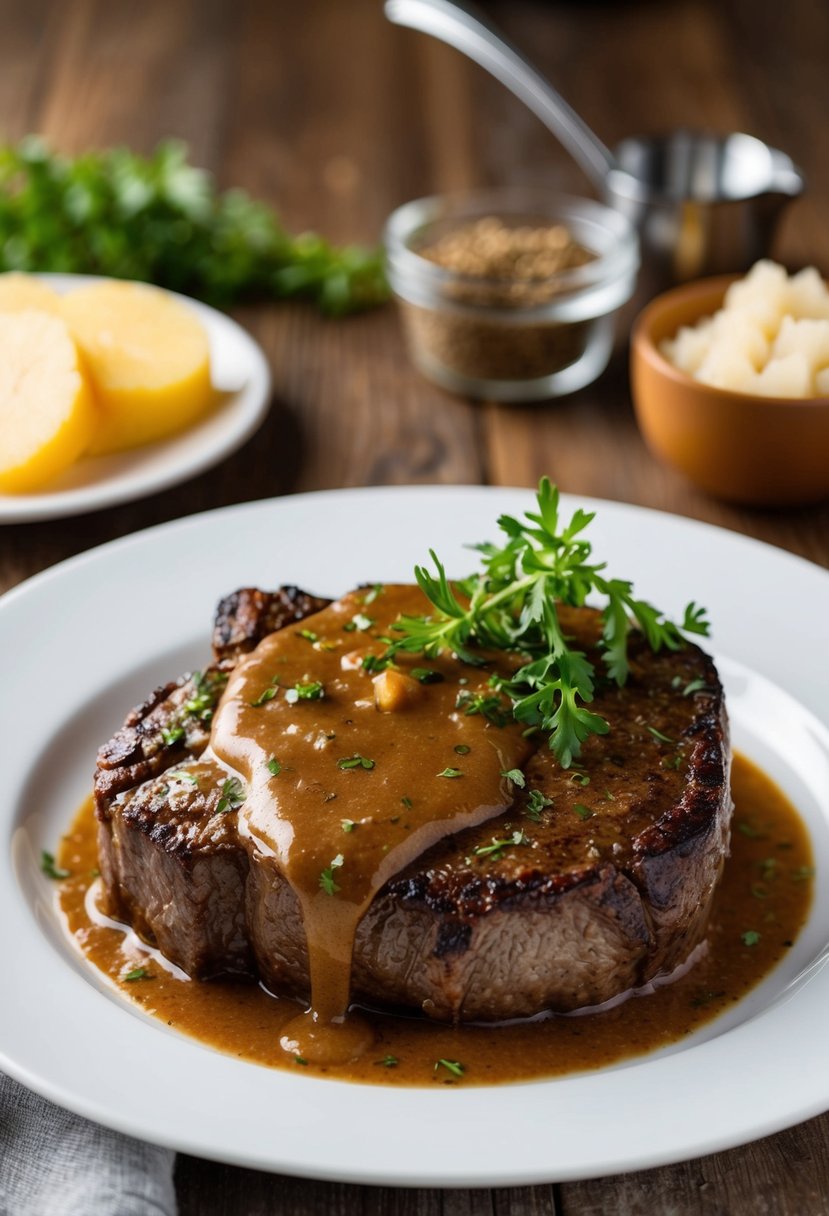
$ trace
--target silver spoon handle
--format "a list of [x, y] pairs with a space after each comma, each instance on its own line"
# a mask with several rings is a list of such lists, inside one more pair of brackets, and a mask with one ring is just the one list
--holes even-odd
[[530, 108], [558, 139], [598, 189], [604, 193], [607, 175], [614, 166], [613, 156], [606, 146], [553, 87], [539, 73], [526, 58], [485, 19], [471, 8], [446, 0], [385, 0], [385, 14], [390, 21], [431, 35], [465, 54], [495, 77]]

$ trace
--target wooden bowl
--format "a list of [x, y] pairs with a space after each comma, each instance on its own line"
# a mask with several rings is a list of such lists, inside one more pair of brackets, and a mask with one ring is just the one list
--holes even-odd
[[727, 288], [737, 275], [697, 281], [671, 290], [655, 298], [637, 318], [632, 332], [631, 387], [637, 420], [648, 447], [660, 459], [682, 473], [712, 496], [743, 504], [761, 506], [804, 505], [829, 497], [829, 397], [798, 399], [759, 396], [716, 388], [699, 382], [672, 365], [659, 351], [660, 342], [675, 335], [677, 330], [719, 310]]

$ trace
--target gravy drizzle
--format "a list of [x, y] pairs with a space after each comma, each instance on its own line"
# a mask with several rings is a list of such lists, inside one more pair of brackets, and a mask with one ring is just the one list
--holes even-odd
[[272, 874], [272, 882], [288, 881], [300, 905], [308, 947], [311, 982], [311, 1009], [284, 1028], [281, 1042], [287, 1054], [321, 1064], [344, 1063], [370, 1046], [372, 1034], [365, 1020], [347, 1015], [354, 939], [362, 916], [383, 884], [448, 835], [500, 815], [513, 801], [506, 773], [520, 767], [532, 749], [516, 722], [492, 731], [484, 714], [467, 715], [456, 703], [469, 676], [477, 683], [510, 671], [508, 655], [494, 656], [484, 676], [450, 658], [397, 655], [394, 668], [382, 666], [392, 626], [401, 615], [422, 613], [424, 600], [417, 586], [388, 586], [347, 595], [308, 621], [271, 634], [234, 670], [216, 714], [210, 744], [216, 757], [242, 780], [247, 795], [239, 810], [239, 832]]
[[[675, 1043], [732, 1007], [787, 955], [808, 915], [814, 886], [812, 848], [804, 824], [786, 797], [760, 770], [738, 754], [734, 761], [732, 784], [735, 803], [731, 852], [713, 902], [706, 954], [680, 978], [650, 994], [589, 1015], [553, 1017], [515, 1025], [453, 1027], [410, 1016], [366, 1013], [365, 1018], [375, 1039], [374, 1050], [346, 1063], [322, 1063], [287, 1053], [279, 1044], [298, 1011], [295, 1001], [275, 997], [250, 982], [197, 982], [161, 965], [156, 952], [96, 910], [96, 829], [91, 800], [84, 805], [61, 843], [57, 860], [72, 876], [59, 884], [59, 903], [69, 931], [83, 954], [127, 997], [171, 1027], [233, 1055], [261, 1065], [302, 1071], [365, 1083], [393, 1085], [456, 1085], [505, 1083], [598, 1068]], [[440, 1061], [459, 1062], [463, 1071], [451, 1073]]]

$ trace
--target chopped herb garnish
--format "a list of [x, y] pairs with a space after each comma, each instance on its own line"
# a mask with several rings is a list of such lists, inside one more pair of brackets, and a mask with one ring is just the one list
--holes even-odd
[[570, 779], [572, 783], [576, 784], [582, 787], [584, 787], [590, 784], [590, 776], [585, 773], [574, 771], [571, 775]]
[[682, 758], [681, 753], [675, 753], [674, 755], [663, 758], [661, 762], [661, 767], [667, 770], [678, 770], [681, 764]]
[[384, 592], [385, 588], [383, 584], [377, 583], [369, 590], [363, 598], [363, 604], [367, 606], [371, 604]]
[[508, 847], [525, 845], [529, 843], [522, 830], [516, 830], [511, 836], [501, 839], [493, 837], [490, 844], [478, 846], [473, 849], [474, 855], [478, 857], [491, 857], [496, 860], [501, 858], [504, 849]]
[[340, 888], [334, 880], [333, 874], [334, 870], [343, 866], [344, 862], [344, 858], [342, 854], [337, 854], [332, 860], [328, 867], [323, 870], [320, 875], [319, 886], [325, 893], [332, 896], [338, 892]]
[[277, 695], [279, 690], [274, 686], [269, 686], [256, 698], [250, 702], [251, 707], [260, 707], [274, 699]]
[[529, 791], [526, 805], [523, 812], [534, 822], [539, 822], [541, 813], [544, 808], [553, 804], [553, 800], [547, 797], [539, 790], [534, 789]]
[[456, 709], [463, 709], [466, 716], [482, 715], [492, 724], [499, 727], [504, 727], [509, 720], [509, 712], [500, 696], [493, 694], [472, 693], [466, 689], [458, 693], [456, 701]]
[[448, 767], [436, 775], [442, 778], [448, 778], [452, 779], [464, 776], [462, 770], [450, 767]]
[[385, 671], [388, 667], [393, 665], [393, 659], [387, 656], [380, 656], [372, 654], [367, 654], [362, 660], [361, 665], [362, 669], [370, 674], [376, 674]]
[[199, 691], [195, 696], [185, 701], [182, 707], [185, 713], [198, 719], [206, 721], [212, 716], [214, 701], [203, 692]]
[[445, 678], [441, 672], [433, 669], [421, 667], [413, 667], [410, 671], [411, 676], [422, 684], [431, 684], [444, 682]]
[[434, 1066], [434, 1070], [436, 1073], [440, 1067], [444, 1068], [454, 1076], [458, 1078], [462, 1077], [465, 1072], [465, 1066], [459, 1062], [441, 1058], [437, 1060]]
[[222, 814], [239, 809], [246, 799], [246, 795], [243, 785], [238, 777], [232, 777], [225, 780], [221, 788], [221, 796], [216, 807], [216, 814]]
[[604, 794], [604, 799], [607, 801], [616, 801], [615, 797], [612, 793], [609, 788], [606, 788]]
[[367, 631], [375, 624], [375, 620], [364, 614], [358, 613], [353, 616], [351, 622], [356, 630], [363, 632]]
[[770, 895], [768, 890], [762, 883], [755, 883], [751, 885], [751, 892], [754, 897], [760, 899], [766, 899]]
[[523, 773], [520, 769], [513, 769], [509, 770], [502, 770], [500, 775], [505, 778], [518, 787], [523, 789], [525, 786], [525, 777]]
[[497, 691], [508, 690], [510, 685], [510, 678], [494, 673], [489, 677], [488, 684], [489, 686]]
[[375, 768], [375, 761], [356, 753], [351, 756], [338, 759], [337, 766], [342, 770], [362, 769], [368, 771]]
[[761, 937], [760, 933], [754, 930], [747, 930], [741, 934], [741, 939], [746, 946], [750, 947], [755, 945], [760, 941]]
[[191, 773], [181, 770], [174, 771], [169, 771], [167, 774], [167, 778], [186, 782], [195, 786], [198, 786], [198, 779]]
[[355, 821], [351, 819], [345, 818], [341, 820], [341, 827], [343, 832], [350, 833], [354, 831], [357, 825]]
[[607, 720], [587, 708], [594, 695], [596, 669], [583, 651], [571, 648], [571, 641], [561, 626], [556, 605], [582, 606], [592, 591], [607, 599], [602, 614], [602, 656], [609, 678], [621, 687], [629, 674], [627, 639], [635, 621], [652, 650], [679, 650], [684, 644], [684, 634], [708, 634], [704, 610], [689, 602], [680, 623], [674, 623], [646, 601], [634, 599], [631, 582], [604, 577], [602, 565], [589, 562], [593, 546], [581, 535], [594, 516], [579, 508], [567, 525], [559, 519], [559, 491], [543, 477], [536, 496], [536, 508], [521, 519], [503, 515], [498, 523], [507, 540], [500, 546], [490, 543], [477, 545], [484, 569], [458, 583], [463, 596], [459, 599], [437, 555], [432, 550], [433, 572], [420, 565], [414, 570], [417, 582], [433, 608], [428, 616], [402, 617], [395, 628], [399, 636], [392, 649], [433, 657], [449, 651], [465, 662], [480, 665], [483, 651], [492, 650], [517, 652], [529, 658], [507, 685], [513, 716], [524, 725], [540, 727], [548, 733], [550, 746], [563, 767], [569, 767], [587, 736], [609, 731]]
[[294, 1062], [298, 1065], [304, 1067], [308, 1065], [308, 1061], [303, 1057], [299, 1055], [294, 1055]]
[[736, 828], [745, 836], [752, 839], [761, 839], [763, 834], [746, 821], [739, 821]]
[[214, 671], [205, 673], [197, 672], [192, 677], [195, 690], [194, 695], [186, 701], [182, 707], [183, 713], [194, 717], [203, 722], [210, 721], [221, 690], [227, 682], [228, 676], [226, 672]]
[[801, 882], [806, 881], [814, 876], [815, 872], [814, 867], [808, 866], [802, 866], [792, 872], [792, 879], [797, 882]]
[[310, 701], [322, 699], [324, 695], [324, 689], [322, 684], [318, 681], [310, 682], [299, 682], [285, 691], [285, 698], [290, 704], [294, 704], [301, 700], [306, 700]]
[[399, 1062], [398, 1058], [391, 1054], [387, 1054], [380, 1060], [374, 1062], [376, 1066], [381, 1066], [389, 1068], [397, 1066]]
[[127, 982], [133, 982], [141, 980], [154, 978], [145, 966], [139, 966], [129, 971], [120, 978]]
[[403, 796], [401, 799], [401, 803], [409, 810], [413, 805], [412, 800], [407, 796]]
[[761, 876], [763, 880], [768, 881], [776, 877], [778, 862], [776, 858], [771, 857], [766, 859], [760, 863]]
[[464, 744], [455, 745], [453, 749], [456, 754], [460, 755], [464, 755], [469, 754], [470, 750], [471, 750], [469, 746]]
[[307, 629], [299, 629], [298, 635], [312, 644], [313, 644], [319, 641], [319, 635], [312, 631]]
[[267, 769], [272, 776], [276, 776], [280, 774], [282, 770], [281, 762], [274, 756], [271, 756], [267, 763]]
[[704, 680], [699, 678], [691, 681], [683, 688], [683, 696], [689, 696], [699, 691], [706, 690], [708, 686]]
[[573, 808], [578, 817], [583, 821], [593, 817], [594, 811], [585, 805], [580, 803], [576, 803]]
[[206, 673], [198, 672], [194, 673], [191, 678], [194, 693], [174, 713], [166, 726], [161, 728], [159, 733], [162, 741], [166, 746], [171, 746], [185, 738], [186, 734], [184, 722], [187, 718], [194, 718], [203, 723], [209, 722], [213, 715], [213, 711], [221, 691], [228, 679], [228, 673], [214, 670]]
[[667, 744], [674, 744], [676, 741], [655, 728], [651, 726], [647, 726], [648, 732], [658, 741]]
[[71, 871], [57, 867], [55, 856], [50, 852], [43, 850], [41, 853], [41, 871], [48, 877], [55, 880], [62, 880], [71, 876]]

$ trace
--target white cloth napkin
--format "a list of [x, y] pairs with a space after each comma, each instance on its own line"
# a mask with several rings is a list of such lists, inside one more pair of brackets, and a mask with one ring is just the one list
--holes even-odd
[[173, 1180], [174, 1153], [106, 1129], [59, 1108], [0, 1074], [0, 1216], [175, 1216], [177, 1209]]

